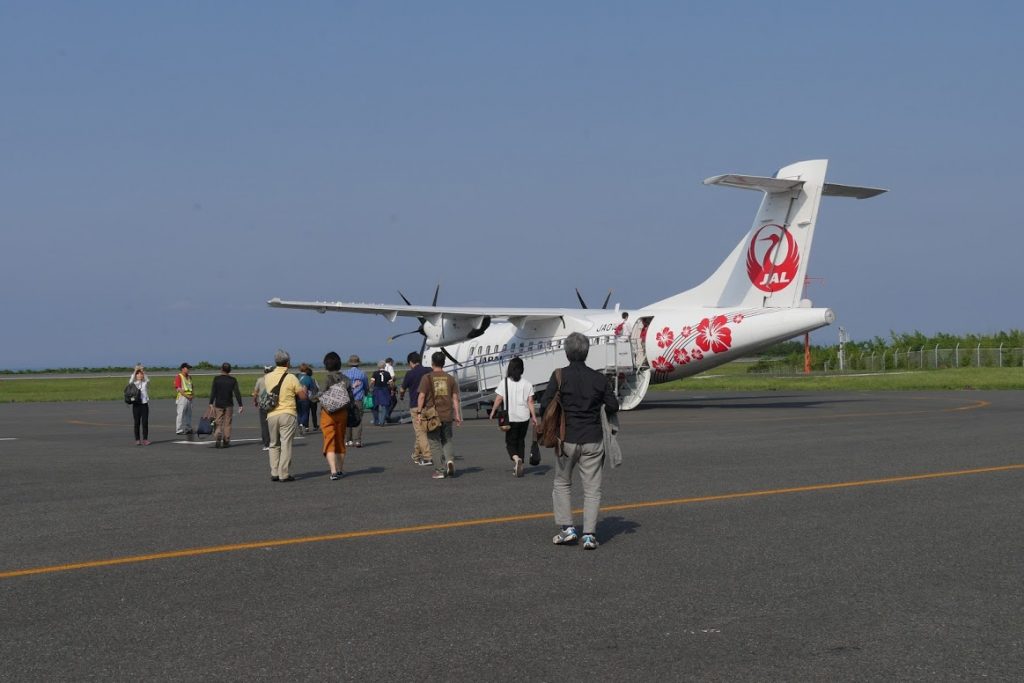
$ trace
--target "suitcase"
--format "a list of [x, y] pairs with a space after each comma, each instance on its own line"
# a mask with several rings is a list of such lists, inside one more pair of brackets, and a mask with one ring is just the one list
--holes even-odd
[[200, 418], [196, 433], [201, 436], [212, 435], [214, 428], [214, 422], [212, 418], [204, 416], [205, 417]]

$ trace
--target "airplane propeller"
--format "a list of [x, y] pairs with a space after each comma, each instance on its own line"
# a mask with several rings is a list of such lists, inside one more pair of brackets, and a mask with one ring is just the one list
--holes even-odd
[[[392, 336], [387, 339], [390, 344], [394, 339], [411, 334], [418, 333], [423, 336], [423, 341], [419, 352], [422, 359], [427, 343], [424, 327], [427, 318], [421, 316], [416, 316], [420, 324], [417, 329], [400, 333]], [[448, 358], [457, 365], [462, 365], [445, 347], [439, 347], [444, 354]], [[435, 288], [432, 300], [431, 306], [436, 306], [438, 300], [440, 283], [438, 283]], [[407, 306], [412, 306], [410, 300], [398, 289], [398, 293]]]
[[[583, 298], [578, 288], [576, 288], [576, 295], [580, 304], [583, 309], [589, 309]], [[603, 309], [607, 309], [612, 293], [612, 290], [609, 290], [603, 303], [601, 307]]]

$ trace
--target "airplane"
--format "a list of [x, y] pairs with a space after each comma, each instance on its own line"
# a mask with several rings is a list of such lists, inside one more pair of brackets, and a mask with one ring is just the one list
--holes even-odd
[[688, 377], [832, 323], [836, 317], [830, 308], [817, 308], [802, 297], [821, 197], [869, 198], [884, 193], [884, 189], [826, 183], [827, 160], [807, 160], [787, 165], [772, 177], [731, 174], [709, 177], [703, 184], [760, 191], [764, 194], [751, 228], [709, 278], [690, 289], [634, 310], [587, 309], [577, 290], [583, 309], [557, 308], [450, 307], [436, 306], [437, 290], [431, 306], [410, 305], [394, 305], [363, 303], [286, 301], [276, 297], [267, 302], [270, 307], [382, 315], [393, 323], [399, 317], [418, 318], [425, 348], [442, 350], [451, 362], [444, 368], [458, 379], [464, 405], [487, 402], [504, 376], [504, 365], [515, 355], [524, 359], [525, 377], [538, 392], [544, 389], [554, 369], [566, 365], [562, 346], [567, 335], [578, 331], [589, 338], [591, 345], [586, 364], [610, 377], [624, 411], [640, 405], [650, 385]]

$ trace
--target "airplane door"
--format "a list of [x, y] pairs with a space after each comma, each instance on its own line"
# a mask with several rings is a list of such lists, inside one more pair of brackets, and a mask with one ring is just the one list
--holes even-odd
[[633, 353], [634, 362], [636, 368], [644, 368], [650, 366], [646, 354], [646, 334], [653, 317], [639, 318], [633, 325], [630, 335], [630, 341]]

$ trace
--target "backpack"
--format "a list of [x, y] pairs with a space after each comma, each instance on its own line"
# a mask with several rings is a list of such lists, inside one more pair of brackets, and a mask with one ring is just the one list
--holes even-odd
[[281, 379], [273, 390], [267, 391], [265, 386], [262, 388], [257, 399], [258, 407], [265, 411], [269, 412], [276, 408], [279, 402], [281, 386], [289, 373], [286, 372], [282, 374]]
[[337, 382], [319, 395], [321, 408], [330, 414], [348, 406], [350, 401], [350, 393], [347, 386], [341, 382]]
[[565, 421], [565, 415], [561, 405], [561, 393], [560, 389], [562, 380], [561, 368], [554, 370], [558, 389], [553, 400], [546, 406], [540, 423], [537, 429], [537, 439], [541, 446], [549, 448], [560, 448], [561, 444], [565, 437], [566, 428]]
[[124, 400], [126, 404], [132, 404], [141, 400], [141, 391], [133, 382], [129, 382], [124, 389]]

